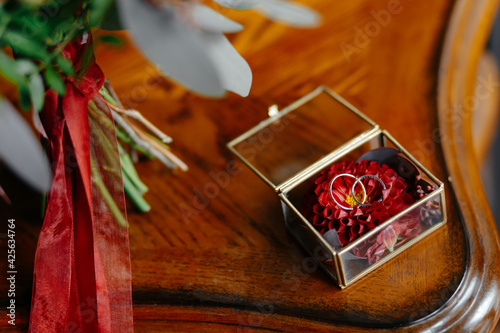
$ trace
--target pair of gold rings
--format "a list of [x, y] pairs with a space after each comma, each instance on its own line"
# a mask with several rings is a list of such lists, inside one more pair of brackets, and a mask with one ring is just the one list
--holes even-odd
[[[380, 182], [384, 190], [386, 190], [386, 186], [384, 182], [379, 177], [372, 175], [364, 175], [360, 177], [356, 177], [353, 175], [345, 173], [335, 176], [331, 181], [329, 187], [330, 196], [335, 203], [340, 207], [345, 210], [352, 210], [355, 208], [341, 205], [335, 198], [333, 194], [333, 184], [335, 180], [341, 177], [345, 177], [354, 178], [355, 180], [352, 186], [351, 191], [351, 195], [354, 200], [358, 205], [363, 207], [367, 207], [371, 206], [371, 203], [365, 204], [367, 198], [367, 194], [366, 189], [364, 185], [361, 181], [366, 178], [371, 178], [375, 179]], [[363, 200], [360, 202], [356, 197], [355, 192], [355, 188], [358, 183], [360, 184], [363, 190], [363, 195], [364, 193]], [[381, 197], [377, 202], [382, 202], [383, 198]]]

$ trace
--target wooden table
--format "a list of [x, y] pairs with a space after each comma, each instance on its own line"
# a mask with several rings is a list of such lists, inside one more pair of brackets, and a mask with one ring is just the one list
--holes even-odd
[[[307, 4], [323, 14], [323, 23], [318, 29], [300, 30], [270, 22], [256, 14], [236, 12], [226, 13], [246, 27], [244, 31], [230, 38], [253, 69], [254, 83], [248, 99], [232, 95], [222, 100], [212, 100], [194, 95], [164, 78], [127, 42], [120, 48], [97, 48], [98, 61], [124, 103], [140, 110], [162, 130], [175, 138], [171, 149], [191, 167], [188, 173], [170, 175], [156, 160], [141, 163], [136, 167], [150, 190], [146, 197], [152, 207], [151, 213], [140, 214], [131, 209], [129, 214], [133, 283], [135, 332], [186, 332], [305, 331], [360, 332], [389, 329], [398, 332], [444, 331], [485, 332], [493, 328], [499, 317], [500, 244], [498, 234], [480, 183], [472, 146], [470, 116], [473, 98], [477, 98], [475, 74], [496, 9], [497, 0], [411, 1], [372, 0], [332, 1], [308, 0]], [[341, 95], [386, 129], [440, 179], [446, 181], [448, 220], [446, 225], [387, 264], [345, 290], [337, 289], [322, 271], [305, 272], [302, 264], [307, 255], [286, 231], [278, 199], [272, 190], [228, 151], [226, 143], [267, 117], [267, 108], [275, 103], [282, 108], [320, 85], [326, 85]], [[26, 331], [34, 250], [40, 223], [36, 196], [23, 190], [13, 195], [14, 207], [0, 206], [1, 219], [16, 217], [23, 248], [18, 262], [20, 266], [18, 325], [14, 330]], [[236, 170], [226, 179], [220, 178], [235, 162]]]

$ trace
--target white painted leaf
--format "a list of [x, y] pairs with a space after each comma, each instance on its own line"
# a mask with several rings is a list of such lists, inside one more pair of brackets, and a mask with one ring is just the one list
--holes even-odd
[[214, 64], [222, 81], [223, 87], [227, 90], [232, 91], [246, 98], [250, 90], [252, 82], [252, 73], [250, 67], [243, 57], [237, 52], [233, 46], [223, 34], [219, 33], [204, 33], [203, 40], [205, 44], [205, 48]]
[[29, 77], [29, 87], [31, 99], [32, 104], [35, 110], [39, 112], [42, 108], [44, 103], [45, 89], [43, 80], [40, 74], [36, 72]]
[[227, 18], [216, 11], [206, 6], [198, 4], [194, 4], [188, 8], [191, 16], [195, 23], [202, 29], [206, 31], [213, 32], [222, 32], [231, 33], [240, 31], [243, 29], [242, 25]]
[[35, 128], [40, 134], [40, 135], [46, 139], [48, 139], [48, 137], [46, 133], [40, 118], [39, 112], [33, 109], [32, 112], [32, 118], [33, 124]]
[[268, 1], [266, 0], [212, 0], [219, 4], [225, 7], [235, 9], [249, 9], [255, 6], [263, 1]]
[[320, 22], [320, 16], [314, 11], [309, 8], [299, 4], [285, 1], [275, 0], [266, 0], [259, 3], [255, 9], [271, 19], [277, 21], [284, 23], [291, 26], [302, 27], [312, 27], [317, 26]]
[[122, 22], [126, 28], [130, 30], [135, 42], [151, 60], [157, 64], [166, 74], [186, 86], [190, 89], [203, 94], [214, 96], [220, 96], [225, 93], [216, 70], [203, 48], [201, 37], [198, 32], [190, 27], [179, 18], [171, 7], [156, 8], [141, 0], [120, 0], [118, 3]]
[[39, 71], [37, 67], [32, 61], [25, 59], [18, 59], [20, 60], [16, 60], [15, 65], [16, 63], [16, 70], [19, 74], [24, 76], [28, 76], [35, 73], [38, 73]]
[[0, 159], [14, 172], [21, 178], [34, 188], [40, 191], [49, 191], [51, 180], [50, 168], [46, 157], [38, 141], [29, 127], [22, 118], [15, 110], [10, 103], [0, 98]]

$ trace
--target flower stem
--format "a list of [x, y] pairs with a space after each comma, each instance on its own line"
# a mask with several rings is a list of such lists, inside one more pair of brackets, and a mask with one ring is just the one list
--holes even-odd
[[100, 176], [99, 171], [91, 153], [90, 155], [91, 170], [92, 180], [93, 184], [97, 187], [110, 211], [119, 225], [126, 228], [128, 224], [120, 209], [116, 204], [114, 200]]
[[141, 212], [148, 212], [151, 208], [149, 204], [145, 201], [141, 194], [134, 185], [128, 175], [129, 174], [123, 173], [123, 181], [125, 192]]
[[142, 195], [148, 191], [149, 189], [140, 179], [134, 167], [132, 160], [128, 154], [123, 149], [120, 144], [118, 144], [121, 162], [122, 168], [123, 173], [126, 174], [140, 193]]

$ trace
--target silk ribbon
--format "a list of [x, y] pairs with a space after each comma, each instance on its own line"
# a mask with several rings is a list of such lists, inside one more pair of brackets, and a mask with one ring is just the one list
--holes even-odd
[[[48, 149], [53, 165], [53, 183], [48, 197], [45, 215], [36, 250], [30, 324], [30, 332], [38, 333], [69, 332], [133, 332], [130, 261], [128, 233], [122, 178], [115, 129], [110, 110], [98, 103], [100, 96], [98, 92], [104, 80], [104, 74], [95, 63], [91, 49], [91, 38], [85, 42], [81, 40], [67, 45], [62, 54], [73, 62], [77, 76], [65, 78], [66, 93], [62, 97], [52, 90], [46, 91], [45, 104], [40, 116], [49, 141]], [[95, 112], [90, 116], [89, 111], [91, 106]]]

